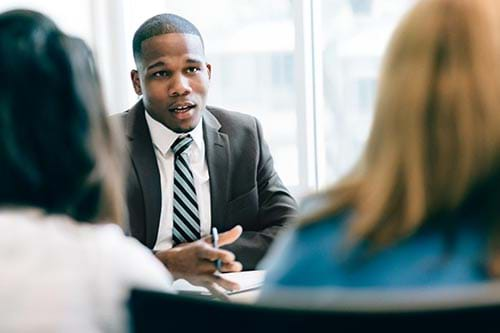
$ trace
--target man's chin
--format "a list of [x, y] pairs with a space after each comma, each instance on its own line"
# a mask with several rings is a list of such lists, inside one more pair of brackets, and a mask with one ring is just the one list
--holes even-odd
[[177, 133], [186, 133], [191, 131], [197, 126], [198, 122], [196, 123], [191, 122], [187, 123], [179, 124], [174, 124], [176, 125], [172, 127], [174, 128], [169, 127], [171, 130]]
[[186, 128], [178, 128], [174, 130], [173, 131], [177, 133], [187, 133], [193, 130], [196, 127], [190, 127]]
[[199, 117], [192, 118], [187, 118], [182, 120], [178, 119], [164, 119], [162, 122], [164, 126], [177, 133], [184, 133], [192, 131], [199, 123], [201, 120], [201, 116]]

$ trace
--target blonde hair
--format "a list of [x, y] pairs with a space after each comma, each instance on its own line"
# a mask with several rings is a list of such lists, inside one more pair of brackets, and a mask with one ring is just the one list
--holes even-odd
[[[315, 196], [327, 203], [320, 212], [303, 218], [303, 225], [350, 208], [356, 213], [349, 227], [349, 239], [352, 243], [367, 239], [381, 247], [411, 235], [433, 216], [451, 213], [461, 208], [471, 195], [490, 180], [496, 180], [492, 187], [497, 188], [496, 178], [499, 170], [500, 144], [500, 32], [496, 0], [423, 0], [417, 4], [403, 20], [393, 35], [385, 60], [380, 81], [374, 123], [364, 154], [353, 170], [332, 188]], [[496, 204], [489, 200], [482, 203], [488, 214], [500, 216], [495, 210]]]

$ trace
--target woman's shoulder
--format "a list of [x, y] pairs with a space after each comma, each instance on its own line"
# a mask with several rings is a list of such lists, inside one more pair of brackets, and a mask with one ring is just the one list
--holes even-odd
[[325, 215], [314, 219], [307, 220], [298, 225], [296, 231], [296, 235], [297, 241], [310, 243], [312, 240], [327, 239], [331, 242], [331, 237], [345, 231], [347, 225], [353, 213], [349, 211], [337, 212], [339, 213]]
[[296, 225], [283, 234], [281, 236], [271, 250], [264, 261], [262, 267], [269, 270], [267, 280], [270, 285], [275, 284], [281, 284], [288, 285], [316, 283], [310, 279], [320, 276], [326, 277], [324, 272], [330, 270], [331, 263], [337, 246], [342, 243], [344, 227], [349, 218], [350, 214], [348, 212], [336, 215], [326, 216], [314, 221], [310, 221], [307, 225]]
[[[98, 246], [100, 255], [106, 256], [110, 267], [117, 277], [127, 277], [128, 282], [137, 287], [148, 287], [148, 284], [155, 288], [165, 289], [170, 284], [172, 279], [170, 275], [163, 265], [156, 259], [151, 251], [134, 238], [127, 237], [119, 226], [112, 224], [95, 226], [96, 246]], [[116, 275], [119, 271], [120, 275]]]
[[11, 212], [2, 215], [15, 226], [16, 231], [23, 234], [27, 237], [44, 239], [44, 245], [38, 250], [64, 261], [70, 257], [80, 263], [81, 270], [89, 273], [89, 278], [97, 282], [100, 278], [102, 283], [113, 283], [141, 287], [147, 287], [163, 289], [171, 283], [171, 277], [167, 271], [154, 256], [152, 252], [135, 239], [126, 236], [120, 226], [112, 223], [101, 223], [95, 224], [76, 221], [68, 216], [46, 214], [37, 210], [25, 210]]

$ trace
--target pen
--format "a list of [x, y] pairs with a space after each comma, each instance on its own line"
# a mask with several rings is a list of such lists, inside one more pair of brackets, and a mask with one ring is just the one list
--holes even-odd
[[[216, 227], [212, 227], [212, 233], [211, 231], [212, 240], [212, 244], [215, 249], [218, 249], [218, 240], [219, 242], [218, 232]], [[215, 264], [217, 271], [220, 271], [221, 267], [221, 260], [219, 259], [218, 258], [215, 262]]]

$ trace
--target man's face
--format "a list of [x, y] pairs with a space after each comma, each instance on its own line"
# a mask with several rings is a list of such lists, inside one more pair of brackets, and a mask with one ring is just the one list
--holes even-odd
[[176, 33], [169, 33], [146, 39], [142, 44], [142, 59], [138, 65], [138, 70], [132, 70], [131, 75], [134, 89], [138, 95], [142, 95], [145, 108], [153, 118], [176, 133], [188, 132], [196, 127], [200, 120], [205, 107], [211, 72], [211, 66], [206, 63], [201, 39], [196, 35]]

